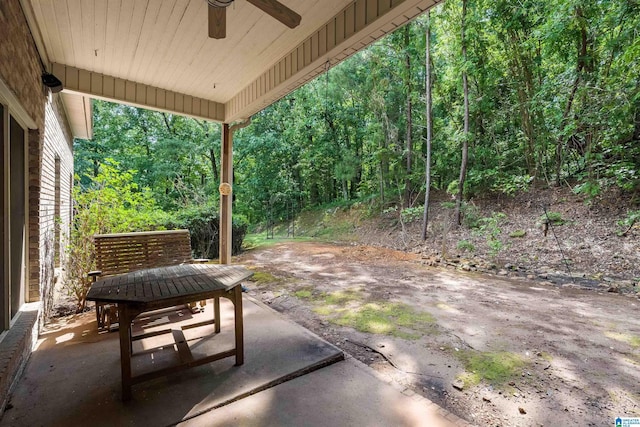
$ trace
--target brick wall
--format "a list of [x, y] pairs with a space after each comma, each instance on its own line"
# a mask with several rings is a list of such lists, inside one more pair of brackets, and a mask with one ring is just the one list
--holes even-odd
[[29, 253], [28, 286], [26, 290], [26, 298], [28, 302], [43, 300], [45, 313], [49, 311], [54, 275], [54, 245], [58, 251], [63, 252], [60, 242], [54, 242], [55, 230], [54, 204], [55, 200], [55, 157], [61, 160], [61, 232], [62, 237], [68, 235], [69, 226], [70, 182], [69, 176], [73, 173], [72, 138], [65, 116], [59, 95], [50, 93], [41, 83], [42, 68], [37, 50], [22, 10], [19, 0], [1, 0], [0, 5], [0, 77], [16, 96], [22, 106], [36, 123], [37, 129], [29, 130], [29, 214]]
[[[38, 280], [29, 282], [29, 295], [32, 302], [41, 297], [45, 314], [49, 313], [53, 295], [52, 288], [54, 280], [53, 275], [55, 264], [55, 253], [61, 254], [64, 250], [62, 243], [68, 234], [69, 226], [70, 182], [69, 175], [73, 173], [73, 158], [71, 146], [67, 141], [72, 141], [71, 133], [62, 114], [63, 110], [60, 99], [58, 95], [50, 95], [45, 108], [44, 139], [42, 153], [40, 177], [39, 212], [39, 256], [40, 264]], [[56, 158], [60, 159], [60, 200], [62, 204], [59, 209], [60, 215], [60, 238], [56, 243], [55, 238], [56, 223], [55, 190], [56, 183], [55, 162]]]
[[[28, 130], [28, 249], [29, 259], [25, 295], [27, 302], [42, 301], [35, 312], [22, 312], [19, 319], [0, 343], [0, 413], [7, 394], [9, 385], [13, 383], [30, 353], [33, 340], [30, 334], [37, 317], [41, 325], [51, 305], [54, 280], [54, 246], [62, 252], [61, 242], [55, 242], [55, 159], [60, 158], [60, 229], [61, 241], [68, 235], [72, 181], [69, 177], [73, 171], [72, 139], [59, 95], [52, 94], [41, 84], [41, 63], [19, 0], [0, 0], [0, 79], [10, 90], [20, 105], [36, 124], [36, 128]], [[9, 105], [9, 111], [18, 107]]]

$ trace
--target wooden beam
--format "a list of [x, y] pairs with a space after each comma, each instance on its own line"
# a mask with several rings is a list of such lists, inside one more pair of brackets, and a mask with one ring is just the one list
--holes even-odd
[[[158, 111], [162, 111], [220, 122], [224, 121], [225, 113], [225, 105], [205, 99], [122, 79], [68, 66], [63, 64], [53, 63], [52, 68], [53, 74], [60, 79], [64, 87], [64, 93], [87, 95], [94, 98], [117, 102]], [[202, 107], [207, 104], [207, 108]]]
[[[233, 163], [232, 154], [232, 133], [228, 124], [223, 122], [222, 135], [221, 160], [220, 200], [220, 216], [219, 220], [220, 238], [219, 242], [220, 254], [220, 264], [230, 264], [231, 259], [232, 239], [232, 201], [233, 197], [232, 192]], [[231, 190], [225, 196], [226, 190]]]

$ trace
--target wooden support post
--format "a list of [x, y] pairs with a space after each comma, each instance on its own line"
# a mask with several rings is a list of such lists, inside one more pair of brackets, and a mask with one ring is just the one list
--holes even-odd
[[221, 178], [219, 190], [220, 192], [220, 238], [219, 246], [220, 250], [220, 264], [230, 264], [232, 252], [232, 217], [233, 185], [233, 135], [234, 131], [247, 126], [251, 123], [251, 117], [243, 122], [234, 125], [230, 127], [229, 124], [223, 124], [222, 135], [221, 160]]
[[228, 124], [224, 123], [222, 131], [221, 164], [220, 199], [220, 219], [219, 223], [220, 231], [220, 238], [219, 242], [220, 254], [220, 264], [230, 264], [231, 260], [232, 246], [232, 199], [233, 201], [232, 188], [233, 184], [232, 180], [233, 176], [232, 133]]

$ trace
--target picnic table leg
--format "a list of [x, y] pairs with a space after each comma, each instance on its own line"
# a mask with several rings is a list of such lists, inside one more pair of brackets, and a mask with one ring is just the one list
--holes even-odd
[[131, 330], [130, 326], [131, 322], [131, 317], [126, 304], [118, 303], [119, 319], [120, 356], [121, 362], [122, 401], [126, 401], [130, 400], [132, 396], [131, 389], [132, 386], [131, 381], [131, 357], [132, 353], [131, 348]]
[[242, 293], [242, 286], [239, 284], [233, 288], [234, 296], [234, 307], [235, 329], [235, 334], [236, 366], [241, 366], [244, 362], [244, 351], [243, 322]]
[[214, 308], [214, 315], [215, 329], [215, 333], [219, 333], [221, 330], [221, 326], [220, 305], [220, 299], [219, 297], [215, 297], [213, 298]]

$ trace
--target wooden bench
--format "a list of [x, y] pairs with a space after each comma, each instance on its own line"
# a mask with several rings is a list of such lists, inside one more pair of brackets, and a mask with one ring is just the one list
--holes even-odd
[[[88, 273], [94, 282], [99, 278], [124, 274], [138, 270], [184, 264], [196, 262], [205, 262], [209, 260], [193, 260], [191, 250], [190, 235], [188, 230], [169, 230], [163, 231], [138, 232], [94, 235], [96, 270]], [[96, 316], [99, 330], [103, 329], [110, 330], [112, 323], [116, 323], [118, 310], [115, 304], [96, 303]], [[214, 302], [219, 304], [219, 300]]]

